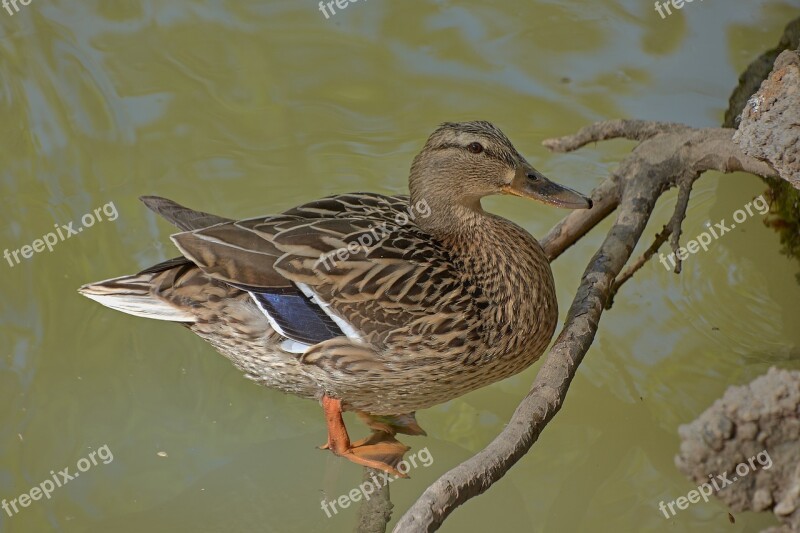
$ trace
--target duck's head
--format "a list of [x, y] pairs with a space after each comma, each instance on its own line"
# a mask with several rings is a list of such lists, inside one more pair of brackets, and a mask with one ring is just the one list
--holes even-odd
[[409, 185], [413, 202], [424, 200], [432, 204], [448, 204], [480, 211], [480, 199], [485, 196], [500, 194], [514, 195], [535, 200], [555, 206], [574, 209], [587, 209], [592, 207], [592, 200], [573, 190], [548, 180], [519, 154], [510, 141], [497, 127], [486, 121], [444, 123], [435, 130], [428, 139], [423, 149], [414, 160], [410, 174]]

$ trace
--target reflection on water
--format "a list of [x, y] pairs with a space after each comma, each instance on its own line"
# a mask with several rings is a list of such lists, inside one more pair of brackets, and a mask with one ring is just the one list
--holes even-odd
[[[319, 505], [361, 484], [359, 468], [313, 448], [325, 440], [321, 411], [317, 405], [252, 385], [202, 341], [178, 327], [108, 312], [74, 292], [87, 281], [120, 275], [174, 255], [166, 228], [135, 199], [141, 194], [158, 194], [222, 216], [245, 217], [275, 212], [323, 195], [350, 190], [403, 193], [410, 160], [433, 127], [443, 120], [489, 119], [501, 126], [541, 172], [566, 185], [587, 191], [611, 170], [630, 144], [610, 143], [566, 155], [547, 155], [539, 142], [595, 120], [620, 116], [682, 121], [699, 126], [718, 125], [740, 69], [773, 44], [798, 5], [780, 1], [698, 4], [662, 20], [647, 2], [509, 3], [371, 0], [324, 19], [315, 3], [187, 0], [166, 3], [35, 0], [12, 16], [0, 9], [0, 184], [3, 219], [0, 248], [15, 250], [112, 202], [119, 215], [11, 267], [2, 264], [0, 399], [0, 498], [11, 499], [105, 443], [114, 452], [114, 460], [10, 516], [0, 511], [0, 531], [308, 531], [352, 531], [359, 514], [351, 507], [328, 519]], [[531, 452], [496, 486], [449, 517], [444, 531], [520, 530], [531, 531], [710, 530], [753, 531], [772, 523], [768, 517], [743, 515], [732, 526], [718, 502], [693, 506], [667, 525], [656, 506], [693, 488], [674, 468], [678, 424], [692, 420], [732, 383], [747, 383], [772, 365], [799, 368], [798, 294], [793, 263], [778, 254], [777, 238], [755, 217], [686, 263], [679, 277], [652, 263], [623, 287], [558, 416]], [[430, 436], [407, 438], [414, 451], [427, 447], [436, 463], [390, 485], [395, 519], [434, 478], [480, 449], [503, 428], [536, 369], [417, 415]], [[763, 191], [757, 179], [742, 174], [706, 177], [696, 184], [684, 235], [698, 235], [706, 221], [724, 218]], [[588, 259], [603, 237], [598, 230], [554, 263], [561, 308], [565, 310]], [[484, 203], [541, 236], [564, 212], [503, 198]], [[670, 216], [675, 196], [670, 192], [660, 203], [647, 235], [654, 234]]]

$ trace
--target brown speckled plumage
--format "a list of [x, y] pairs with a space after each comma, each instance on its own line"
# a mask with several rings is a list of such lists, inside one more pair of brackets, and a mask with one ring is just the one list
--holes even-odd
[[[184, 256], [158, 265], [139, 274], [84, 286], [81, 292], [107, 305], [134, 314], [181, 322], [209, 342], [255, 382], [308, 398], [319, 399], [324, 395], [341, 400], [345, 407], [374, 415], [397, 415], [436, 405], [519, 372], [534, 362], [548, 345], [557, 322], [557, 306], [551, 269], [538, 242], [520, 226], [482, 210], [479, 198], [491, 194], [517, 194], [569, 207], [588, 207], [589, 201], [544, 179], [517, 152], [501, 131], [485, 121], [443, 125], [433, 133], [414, 161], [409, 179], [411, 197], [361, 193], [337, 195], [296, 207], [279, 215], [236, 221], [196, 212], [155, 196], [144, 199], [148, 206], [185, 230], [172, 238]], [[267, 290], [277, 292], [304, 287], [337, 318], [350, 325], [358, 337], [340, 335], [312, 345], [302, 354], [283, 349], [286, 338], [275, 329], [248, 291]], [[352, 245], [369, 234], [373, 236], [368, 246]]]

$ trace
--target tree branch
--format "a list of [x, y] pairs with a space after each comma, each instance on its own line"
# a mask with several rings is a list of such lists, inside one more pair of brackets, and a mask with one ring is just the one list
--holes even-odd
[[573, 211], [554, 227], [550, 231], [540, 242], [550, 262], [551, 262], [616, 209], [619, 202], [619, 188], [613, 177], [605, 179], [591, 194], [594, 204], [591, 210], [577, 210]]
[[660, 133], [687, 130], [687, 126], [681, 124], [627, 119], [617, 119], [598, 122], [580, 129], [576, 134], [555, 139], [549, 139], [542, 142], [545, 147], [554, 152], [567, 152], [576, 150], [589, 143], [618, 138], [640, 141], [646, 140]]
[[681, 254], [679, 254], [680, 242], [680, 236], [682, 233], [682, 223], [686, 216], [691, 190], [695, 177], [684, 174], [678, 182], [679, 191], [675, 209], [672, 217], [667, 226], [670, 236], [670, 245], [673, 251], [676, 264], [674, 272], [678, 275], [681, 271], [682, 263]]
[[657, 200], [664, 191], [679, 183], [687, 183], [672, 218], [679, 221], [669, 232], [679, 234], [691, 183], [708, 169], [726, 172], [745, 170], [762, 175], [774, 175], [775, 171], [767, 164], [745, 155], [732, 143], [733, 129], [695, 129], [678, 124], [625, 120], [614, 120], [595, 124], [582, 129], [576, 135], [545, 141], [545, 146], [560, 151], [574, 150], [592, 141], [615, 138], [642, 140], [622, 162], [617, 170], [593, 192], [596, 207], [586, 212], [572, 213], [552, 229], [542, 241], [547, 256], [554, 259], [617, 207], [617, 216], [602, 245], [586, 269], [562, 330], [541, 367], [528, 394], [516, 409], [508, 425], [485, 449], [443, 475], [428, 488], [396, 524], [395, 532], [435, 531], [453, 510], [471, 498], [484, 492], [528, 452], [548, 423], [560, 409], [577, 368], [591, 345], [603, 310], [617, 287], [615, 280], [630, 257], [644, 230]]
[[[362, 502], [359, 506], [357, 524], [354, 530], [358, 533], [385, 533], [387, 525], [391, 517], [393, 506], [390, 498], [389, 487], [388, 483], [381, 485], [378, 491]], [[378, 478], [385, 473], [371, 468], [365, 467], [363, 470], [363, 481], [366, 483], [372, 483], [372, 479]]]
[[651, 257], [655, 254], [662, 244], [666, 242], [672, 231], [670, 227], [665, 225], [660, 233], [656, 235], [654, 241], [648, 249], [631, 265], [621, 274], [616, 278], [606, 305], [606, 310], [610, 310], [613, 304], [613, 300], [621, 285], [633, 276], [635, 272], [642, 268]]

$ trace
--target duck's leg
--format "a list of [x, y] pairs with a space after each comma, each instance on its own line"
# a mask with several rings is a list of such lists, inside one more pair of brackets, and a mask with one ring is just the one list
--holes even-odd
[[321, 449], [329, 449], [335, 454], [360, 465], [381, 470], [399, 477], [409, 477], [396, 469], [403, 458], [404, 453], [410, 449], [395, 439], [390, 434], [382, 432], [374, 432], [370, 437], [351, 443], [342, 418], [342, 411], [341, 400], [323, 396], [322, 405], [326, 418], [328, 433], [328, 441]]

